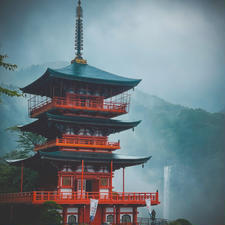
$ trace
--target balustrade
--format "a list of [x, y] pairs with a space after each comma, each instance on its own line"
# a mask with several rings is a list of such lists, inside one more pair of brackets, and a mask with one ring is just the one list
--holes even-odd
[[46, 201], [54, 201], [60, 204], [66, 204], [77, 203], [82, 202], [89, 205], [90, 198], [99, 200], [99, 204], [109, 203], [122, 204], [140, 204], [145, 205], [145, 200], [150, 198], [152, 206], [153, 205], [159, 204], [158, 192], [152, 193], [146, 193], [124, 192], [82, 192], [84, 193], [78, 192], [69, 192], [63, 193], [65, 192], [49, 191], [35, 191], [31, 192], [11, 193], [4, 193], [0, 194], [0, 203], [19, 203], [24, 202], [40, 204], [44, 203]]
[[76, 135], [72, 135], [68, 137], [66, 137], [66, 136], [62, 138], [57, 138], [42, 145], [36, 145], [35, 148], [36, 151], [39, 150], [43, 149], [57, 146], [68, 147], [87, 148], [95, 148], [106, 149], [115, 150], [120, 148], [120, 142], [108, 142], [107, 137], [87, 136]]
[[114, 99], [106, 100], [105, 101], [103, 97], [97, 97], [85, 95], [81, 95], [62, 97], [55, 97], [51, 98], [47, 97], [34, 96], [30, 99], [28, 101], [28, 107], [29, 113], [31, 117], [34, 117], [40, 114], [49, 110], [58, 108], [65, 109], [70, 109], [87, 111], [102, 112], [106, 112], [110, 114], [110, 117], [123, 114], [128, 112], [130, 98], [129, 94], [124, 93], [125, 97], [122, 97], [118, 99]]

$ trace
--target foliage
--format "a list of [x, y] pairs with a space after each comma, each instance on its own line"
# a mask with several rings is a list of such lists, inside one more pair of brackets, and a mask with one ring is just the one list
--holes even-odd
[[[14, 71], [17, 67], [17, 65], [4, 62], [4, 59], [8, 57], [7, 55], [0, 55], [0, 67], [3, 67], [4, 69]], [[3, 94], [7, 95], [11, 97], [15, 96], [18, 97], [22, 95], [17, 91], [15, 90], [12, 90], [5, 88], [1, 86], [0, 87], [0, 95]]]
[[[2, 159], [0, 162], [0, 192], [5, 193], [19, 192], [20, 190], [20, 183], [21, 169], [20, 167], [12, 166], [11, 166], [4, 161]], [[35, 189], [37, 187], [38, 183], [38, 177], [39, 179], [38, 173], [27, 168], [24, 168], [23, 174], [24, 172], [23, 181], [23, 191], [31, 191]]]
[[169, 223], [169, 225], [192, 225], [188, 220], [181, 218], [183, 219], [178, 219]]
[[[12, 166], [8, 164], [3, 160], [8, 159], [23, 159], [28, 157], [32, 154], [34, 145], [36, 144], [40, 144], [44, 142], [45, 142], [45, 138], [39, 135], [36, 135], [29, 132], [21, 132], [18, 127], [13, 127], [6, 129], [9, 131], [18, 133], [18, 149], [10, 152], [10, 153], [5, 154], [0, 162], [0, 192], [16, 192], [20, 191], [20, 179], [21, 171], [20, 167]], [[30, 191], [34, 190], [37, 186], [39, 177], [38, 173], [27, 168], [24, 168], [23, 191]]]
[[62, 218], [59, 212], [59, 210], [62, 210], [62, 207], [54, 202], [55, 201], [47, 201], [41, 206], [40, 215], [40, 219], [39, 223], [43, 225], [58, 225], [62, 224]]
[[40, 145], [45, 143], [46, 142], [46, 138], [40, 135], [35, 134], [30, 132], [23, 132], [16, 126], [14, 126], [7, 129], [5, 130], [12, 132], [16, 132], [18, 135], [18, 141], [17, 139], [18, 146], [17, 146], [20, 151], [20, 153], [26, 155], [32, 152], [35, 145]]
[[0, 55], [0, 67], [2, 67], [6, 69], [6, 70], [10, 70], [14, 71], [17, 67], [17, 65], [4, 62], [4, 59], [8, 57], [7, 55]]

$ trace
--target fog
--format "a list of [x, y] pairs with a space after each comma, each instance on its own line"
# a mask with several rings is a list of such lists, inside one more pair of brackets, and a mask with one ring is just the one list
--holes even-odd
[[[219, 111], [224, 108], [225, 64], [225, 4], [223, 0], [212, 1], [200, 0], [196, 1], [174, 0], [84, 0], [82, 4], [84, 9], [84, 56], [90, 64], [109, 71], [135, 78], [144, 79], [139, 88], [148, 93], [156, 95], [172, 102], [192, 107], [200, 107], [210, 111]], [[0, 40], [1, 52], [9, 55], [9, 61], [18, 64], [19, 68], [35, 64], [41, 64], [53, 61], [70, 61], [74, 56], [74, 48], [75, 0], [49, 0], [29, 1], [23, 0], [15, 1], [1, 0], [0, 15], [0, 23], [1, 31]]]
[[[180, 111], [189, 109], [181, 107], [202, 108], [211, 112], [216, 112], [224, 109], [225, 81], [225, 2], [221, 0], [214, 1], [198, 0], [83, 0], [84, 18], [84, 58], [88, 60], [89, 64], [114, 73], [143, 80], [137, 88], [147, 95], [137, 94], [134, 98], [130, 115], [124, 119], [135, 120], [144, 120], [134, 131], [126, 131], [109, 139], [121, 139], [121, 153], [136, 155], [153, 155], [152, 159], [143, 167], [126, 168], [126, 191], [146, 192], [159, 190], [161, 204], [157, 209], [157, 213], [162, 217], [163, 199], [163, 167], [172, 164], [171, 199], [178, 201], [170, 207], [170, 219], [185, 217], [201, 225], [205, 224], [209, 221], [219, 222], [224, 221], [224, 194], [224, 183], [220, 177], [224, 177], [224, 155], [221, 150], [207, 147], [208, 151], [203, 147], [202, 151], [195, 153], [193, 146], [185, 152], [178, 143], [176, 133], [164, 133], [153, 133], [159, 127], [152, 125], [151, 115], [153, 111], [160, 115], [161, 111], [157, 111], [150, 95], [154, 95], [162, 98], [169, 102], [183, 106], [172, 105], [173, 109], [180, 108], [174, 114], [174, 118], [179, 115]], [[28, 0], [1, 0], [0, 11], [0, 52], [9, 55], [7, 61], [18, 65], [18, 70], [34, 65], [43, 64], [47, 67], [53, 62], [52, 67], [56, 65], [62, 65], [74, 58], [74, 30], [76, 1], [68, 0]], [[1, 130], [12, 125], [18, 120], [18, 124], [26, 122], [25, 101], [16, 99], [14, 103], [3, 104], [2, 114], [5, 120], [1, 125]], [[23, 87], [41, 75], [40, 71], [33, 72], [30, 76], [21, 76], [22, 72], [9, 74], [1, 70], [1, 82]], [[118, 191], [122, 191], [122, 173], [118, 171], [114, 183]], [[199, 171], [192, 169], [192, 157], [199, 165]], [[215, 210], [218, 215], [218, 221], [211, 219], [216, 217], [209, 214]], [[8, 139], [4, 133], [4, 148], [6, 152]], [[13, 115], [12, 104], [15, 108], [18, 118]], [[147, 216], [144, 208], [140, 215]], [[167, 118], [169, 126], [172, 118]], [[207, 134], [203, 143], [208, 141]], [[219, 130], [215, 135], [222, 135]], [[215, 191], [214, 199], [211, 191]], [[188, 190], [191, 186], [191, 195]], [[203, 115], [208, 114], [204, 111]]]

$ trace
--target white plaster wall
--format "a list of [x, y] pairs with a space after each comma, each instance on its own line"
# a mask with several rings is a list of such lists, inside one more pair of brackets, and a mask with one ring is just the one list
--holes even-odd
[[67, 213], [78, 213], [78, 208], [67, 208]]

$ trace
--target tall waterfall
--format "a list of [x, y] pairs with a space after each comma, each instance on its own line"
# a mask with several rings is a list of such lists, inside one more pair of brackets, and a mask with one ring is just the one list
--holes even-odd
[[171, 166], [165, 166], [164, 169], [164, 192], [163, 201], [164, 199], [163, 204], [163, 216], [165, 219], [169, 219], [169, 215], [170, 201], [170, 182], [171, 170]]

